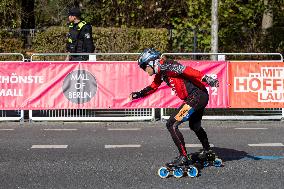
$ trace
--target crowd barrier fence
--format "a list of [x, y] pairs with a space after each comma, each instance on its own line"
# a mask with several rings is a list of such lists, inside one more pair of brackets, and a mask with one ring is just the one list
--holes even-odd
[[[28, 117], [30, 121], [131, 121], [154, 120], [158, 117], [160, 117], [162, 121], [168, 119], [170, 114], [173, 110], [173, 108], [162, 108], [158, 110], [153, 108], [139, 108], [135, 109], [75, 109], [53, 110], [29, 110]], [[279, 120], [284, 118], [284, 108], [251, 108], [247, 109], [241, 108], [239, 109], [213, 108], [211, 109], [206, 109], [204, 119], [217, 120], [271, 120], [269, 119]], [[171, 56], [220, 56], [222, 59], [228, 56], [272, 56], [274, 57], [278, 55], [279, 59], [274, 60], [265, 60], [265, 62], [273, 61], [274, 62], [283, 62], [283, 56], [279, 53], [165, 53], [162, 55]], [[130, 61], [136, 60], [139, 53], [72, 53], [74, 54], [66, 53], [36, 53], [31, 56], [30, 61], [47, 62], [46, 60], [36, 60], [36, 57], [40, 57], [49, 56], [53, 57], [58, 56], [64, 57], [68, 55], [89, 55], [92, 62], [96, 61], [99, 56], [134, 56]], [[9, 110], [0, 110], [0, 121], [13, 120], [24, 120], [24, 111], [22, 110], [15, 111]], [[0, 56], [19, 56], [23, 59], [19, 62], [24, 62], [25, 60], [23, 55], [19, 53], [0, 53]], [[246, 59], [240, 60], [236, 59], [232, 60], [230, 59], [231, 64], [235, 61], [255, 61]], [[8, 112], [16, 112], [16, 116], [9, 116]], [[48, 60], [48, 62], [55, 62], [59, 60]]]
[[[206, 109], [205, 116], [203, 116], [203, 119], [216, 120], [280, 120], [284, 118], [284, 108], [238, 108], [232, 109]], [[244, 57], [248, 56], [253, 57], [251, 56], [274, 57], [274, 59], [269, 59], [264, 62], [283, 62], [283, 57], [281, 53], [163, 53], [162, 56], [170, 56], [174, 57], [179, 56], [217, 56], [217, 59], [221, 58], [221, 60], [227, 60], [227, 56], [240, 57], [240, 56]], [[167, 120], [173, 110], [172, 108], [161, 108], [161, 120]], [[230, 63], [233, 63], [234, 61], [243, 62], [249, 62], [247, 61], [254, 62], [252, 61], [262, 62], [254, 59], [248, 60], [250, 59], [241, 59], [243, 60], [235, 59], [229, 59]]]
[[[155, 108], [138, 108], [136, 109], [92, 109], [94, 110], [88, 109], [54, 110], [29, 110], [29, 120], [32, 121], [139, 121], [148, 120], [155, 121]], [[55, 58], [61, 56], [65, 57], [68, 55], [88, 55], [91, 62], [95, 61], [101, 57], [103, 57], [104, 61], [110, 62], [104, 57], [112, 57], [123, 56], [132, 57], [132, 61], [135, 60], [140, 53], [91, 53], [93, 54], [87, 53], [36, 53], [31, 55], [31, 61], [35, 61], [39, 62], [41, 61], [35, 60], [40, 57], [46, 57], [50, 56]], [[62, 60], [51, 60], [48, 62], [55, 62], [59, 61], [62, 62]]]
[[[24, 121], [24, 110], [0, 110], [0, 121]], [[25, 58], [23, 54], [19, 53], [0, 53], [0, 57], [6, 57], [10, 60], [4, 60], [6, 61], [0, 60], [0, 65], [1, 63], [2, 62], [24, 62], [25, 60]], [[16, 59], [13, 59], [14, 58]]]

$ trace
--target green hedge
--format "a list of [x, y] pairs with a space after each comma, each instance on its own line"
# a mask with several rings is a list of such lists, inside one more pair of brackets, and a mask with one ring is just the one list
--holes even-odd
[[65, 51], [65, 47], [66, 35], [67, 29], [66, 29], [62, 27], [51, 27], [42, 32], [37, 33], [33, 40], [32, 51], [35, 53], [64, 53]]
[[[136, 52], [140, 52], [145, 48], [154, 47], [162, 52], [193, 52], [189, 50], [183, 49], [183, 45], [180, 45], [181, 42], [189, 47], [192, 46], [192, 41], [183, 42], [187, 40], [192, 40], [192, 36], [184, 36], [180, 37], [173, 35], [174, 43], [170, 45], [168, 30], [166, 29], [151, 29], [119, 28], [107, 28], [93, 27], [93, 37], [96, 48], [96, 52], [107, 53], [116, 53], [127, 52], [131, 53]], [[14, 52], [25, 54], [28, 59], [30, 57], [29, 53], [62, 53], [66, 52], [65, 45], [68, 28], [56, 26], [57, 27], [51, 27], [42, 32], [36, 34], [33, 40], [32, 49], [26, 49], [23, 47], [24, 43], [24, 39], [6, 31], [0, 31], [0, 53], [7, 52], [11, 53]], [[269, 30], [266, 36], [263, 37], [262, 34], [256, 35], [250, 40], [242, 40], [243, 44], [241, 50], [237, 44], [235, 40], [236, 45], [228, 44], [224, 44], [222, 39], [220, 39], [220, 43], [219, 52], [277, 52], [284, 53], [283, 32], [283, 28], [275, 28], [275, 30]], [[119, 57], [108, 57], [103, 60], [133, 60], [133, 56], [123, 56]], [[42, 60], [65, 60], [65, 55], [60, 57], [46, 57], [40, 59]], [[198, 52], [209, 52], [210, 50], [199, 49], [202, 44], [199, 40]], [[0, 57], [1, 61], [4, 57]], [[203, 36], [198, 36], [199, 39]], [[251, 47], [253, 43], [254, 48]], [[100, 57], [96, 57], [100, 60]]]
[[[153, 47], [163, 52], [167, 52], [168, 42], [168, 33], [167, 29], [145, 29], [123, 28], [103, 28], [93, 27], [93, 37], [94, 43], [96, 47], [96, 52], [105, 53], [122, 53], [126, 52], [133, 53], [141, 52], [144, 48]], [[65, 27], [51, 27], [46, 30], [42, 32], [37, 34], [33, 41], [33, 53], [63, 53], [67, 51], [65, 49], [66, 45], [66, 35], [69, 29]]]
[[[12, 33], [5, 31], [1, 31], [0, 34], [0, 53], [24, 53], [23, 44], [24, 44], [23, 40], [19, 37], [14, 36]], [[19, 60], [22, 58], [18, 56], [0, 56], [0, 59], [1, 61], [6, 60]]]

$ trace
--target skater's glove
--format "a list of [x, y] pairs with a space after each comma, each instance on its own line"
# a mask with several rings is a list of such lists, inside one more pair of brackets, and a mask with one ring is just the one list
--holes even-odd
[[206, 75], [204, 75], [204, 78], [203, 76], [202, 81], [207, 83], [209, 86], [214, 87], [219, 87], [219, 83], [218, 79], [215, 79], [210, 76]]
[[142, 96], [141, 92], [132, 92], [130, 95], [130, 99], [137, 99], [142, 97]]
[[143, 90], [142, 90], [138, 92], [133, 92], [131, 93], [129, 98], [132, 100], [135, 99], [141, 98], [146, 96], [150, 94], [156, 90], [154, 89], [150, 86], [145, 87]]

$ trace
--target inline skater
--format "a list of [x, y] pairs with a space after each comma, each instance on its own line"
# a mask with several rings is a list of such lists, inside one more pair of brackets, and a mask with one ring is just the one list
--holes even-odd
[[130, 100], [141, 98], [151, 94], [156, 91], [164, 80], [167, 84], [183, 102], [181, 106], [173, 112], [166, 124], [166, 126], [179, 152], [179, 156], [172, 161], [166, 164], [168, 166], [180, 166], [185, 165], [188, 161], [184, 138], [178, 127], [182, 123], [188, 120], [190, 129], [194, 131], [201, 143], [203, 147], [199, 154], [199, 158], [208, 159], [215, 159], [215, 154], [210, 147], [208, 140], [207, 134], [201, 125], [201, 122], [205, 107], [208, 103], [209, 97], [207, 90], [203, 82], [204, 82], [213, 87], [219, 87], [219, 81], [207, 75], [205, 75], [199, 71], [189, 66], [185, 66], [173, 60], [169, 59], [161, 58], [161, 53], [153, 48], [147, 48], [139, 55], [138, 64], [140, 68], [147, 72], [149, 76], [155, 75], [154, 79], [151, 85], [148, 86], [142, 90], [137, 92], [133, 92], [129, 95]]

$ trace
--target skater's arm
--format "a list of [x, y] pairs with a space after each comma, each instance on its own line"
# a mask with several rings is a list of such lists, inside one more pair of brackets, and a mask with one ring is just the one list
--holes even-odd
[[201, 72], [188, 66], [184, 69], [184, 70], [182, 74], [185, 77], [189, 79], [193, 79], [207, 83], [209, 86], [214, 87], [219, 87], [219, 83], [218, 79], [215, 79], [208, 75], [204, 74]]
[[201, 81], [201, 80], [204, 75], [201, 71], [200, 73], [200, 71], [188, 66], [186, 66], [182, 73], [182, 74], [185, 78], [192, 79], [193, 79], [193, 78], [198, 80]]
[[151, 94], [155, 92], [161, 84], [162, 82], [160, 74], [156, 74], [158, 75], [155, 75], [154, 82], [153, 80], [152, 84], [146, 87], [140, 91], [136, 92], [132, 92], [129, 97], [130, 99], [131, 100], [141, 98]]

